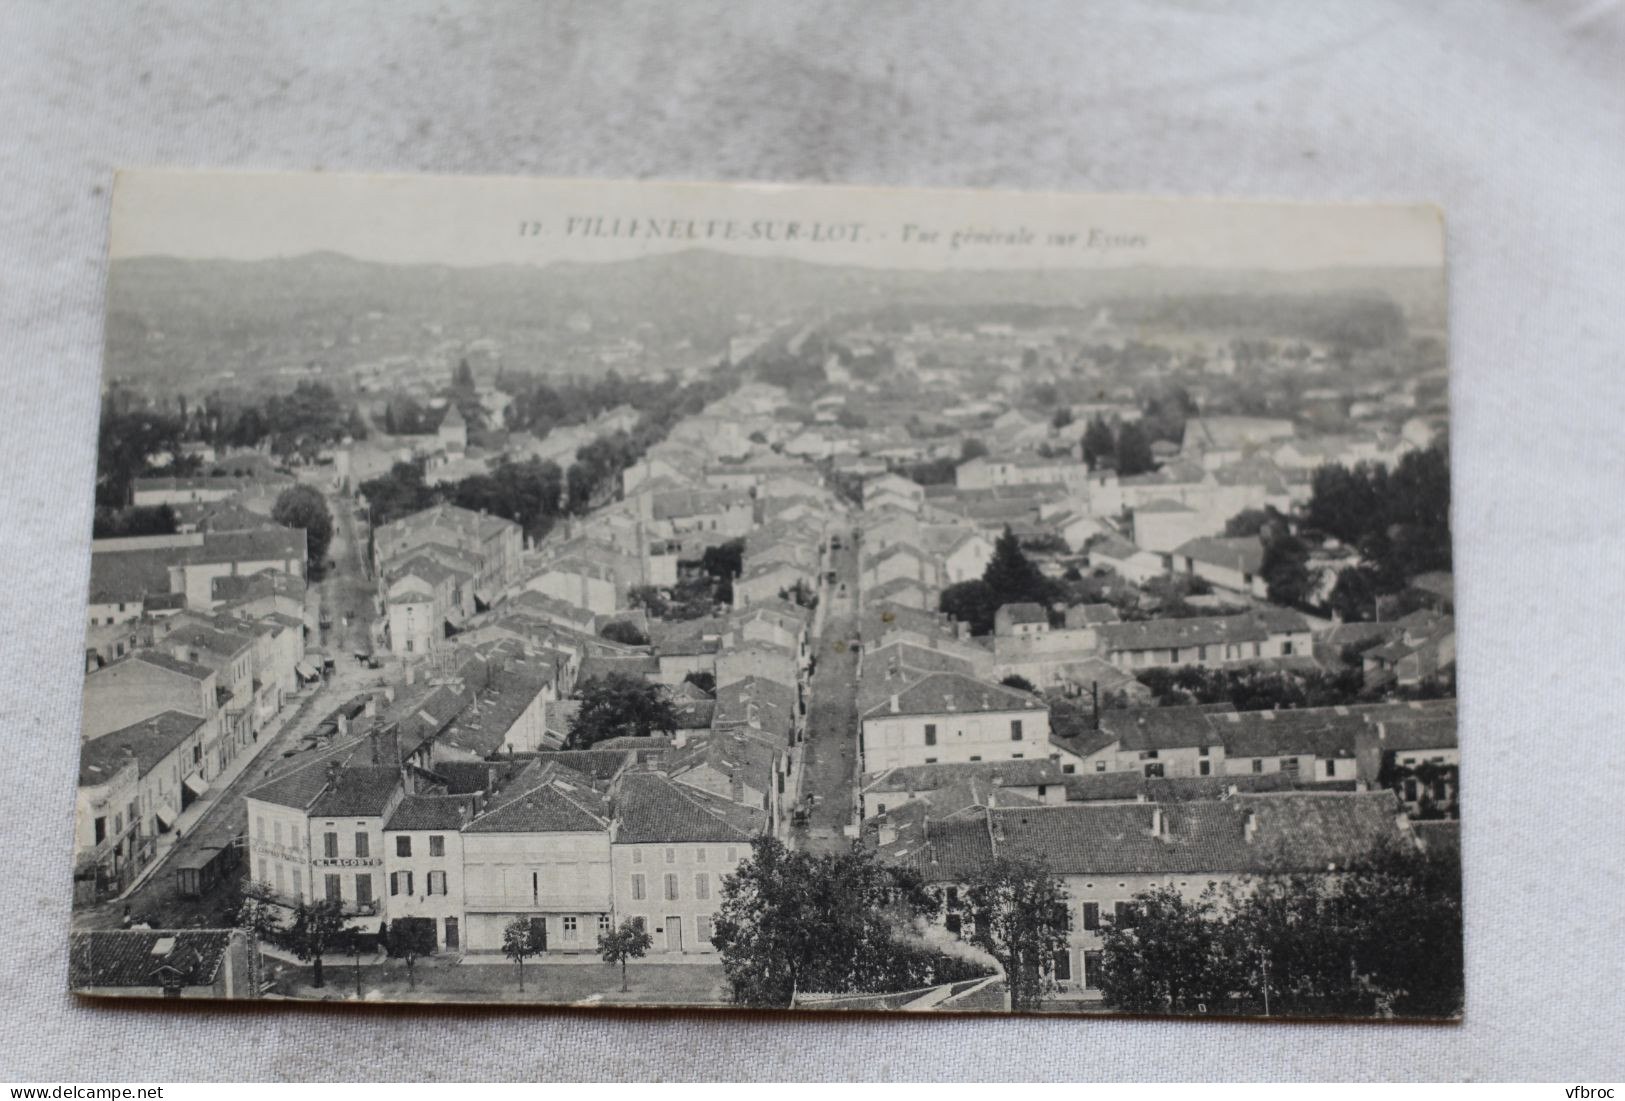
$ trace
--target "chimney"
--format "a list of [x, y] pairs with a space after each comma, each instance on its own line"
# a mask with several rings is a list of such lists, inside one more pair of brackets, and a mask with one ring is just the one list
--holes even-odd
[[1249, 809], [1245, 812], [1243, 824], [1244, 834], [1244, 839], [1248, 844], [1252, 844], [1258, 830], [1257, 816], [1254, 810]]
[[897, 713], [899, 709], [899, 697], [897, 693], [893, 693], [890, 697], [890, 713]]
[[1164, 837], [1167, 833], [1166, 817], [1163, 809], [1160, 806], [1153, 808], [1151, 830], [1152, 835], [1158, 837]]

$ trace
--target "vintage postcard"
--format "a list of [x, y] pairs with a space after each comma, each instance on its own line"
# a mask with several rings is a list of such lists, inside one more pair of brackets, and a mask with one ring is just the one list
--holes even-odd
[[1464, 1008], [1443, 224], [1434, 208], [789, 186], [142, 171], [117, 179], [87, 620], [69, 983], [87, 995], [971, 1012], [1455, 1019]]

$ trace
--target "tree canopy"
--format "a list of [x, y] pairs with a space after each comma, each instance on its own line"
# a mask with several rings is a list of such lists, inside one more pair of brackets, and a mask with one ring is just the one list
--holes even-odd
[[918, 941], [912, 932], [916, 922], [937, 911], [938, 904], [913, 870], [879, 864], [863, 849], [828, 855], [789, 850], [776, 837], [758, 837], [752, 844], [752, 857], [724, 880], [712, 941], [719, 952], [735, 1004], [765, 1008], [789, 1006], [795, 992], [841, 993], [899, 991], [982, 972], [965, 961], [943, 955]]
[[967, 896], [975, 922], [974, 941], [999, 960], [1005, 970], [1012, 1010], [1035, 1009], [1048, 984], [1056, 956], [1066, 950], [1071, 926], [1067, 892], [1042, 859], [1036, 857], [1001, 855], [980, 868], [967, 885]]
[[571, 723], [568, 736], [570, 748], [585, 749], [605, 739], [626, 736], [647, 737], [657, 733], [670, 734], [676, 731], [677, 717], [666, 688], [623, 673], [611, 673], [606, 676], [590, 678], [576, 687], [580, 705]]
[[303, 529], [306, 536], [307, 557], [312, 564], [324, 562], [334, 531], [333, 517], [321, 492], [313, 486], [300, 484], [289, 487], [280, 494], [273, 506], [271, 517], [276, 523], [289, 527]]

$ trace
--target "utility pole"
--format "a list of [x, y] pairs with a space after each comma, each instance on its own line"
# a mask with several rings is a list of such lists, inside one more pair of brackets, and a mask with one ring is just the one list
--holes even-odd
[[1262, 975], [1262, 981], [1264, 1001], [1264, 1014], [1267, 1018], [1270, 1014], [1269, 991], [1269, 962], [1266, 948], [1260, 948], [1260, 956]]

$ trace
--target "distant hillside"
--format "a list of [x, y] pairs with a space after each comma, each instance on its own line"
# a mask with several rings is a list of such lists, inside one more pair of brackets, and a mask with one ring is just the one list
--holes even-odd
[[1348, 269], [1284, 273], [1138, 267], [1113, 270], [943, 272], [865, 269], [692, 250], [617, 262], [469, 268], [372, 263], [328, 252], [253, 262], [138, 257], [114, 261], [110, 275], [107, 345], [108, 376], [186, 376], [194, 371], [230, 369], [250, 378], [260, 371], [315, 361], [335, 365], [395, 354], [415, 354], [436, 340], [493, 338], [537, 361], [513, 365], [546, 370], [549, 349], [559, 346], [567, 320], [588, 318], [595, 338], [637, 334], [644, 343], [682, 340], [717, 348], [735, 331], [740, 313], [764, 322], [922, 306], [934, 312], [971, 307], [1073, 308], [1108, 302], [1249, 296], [1384, 296], [1421, 328], [1443, 327], [1443, 273], [1424, 269]]

